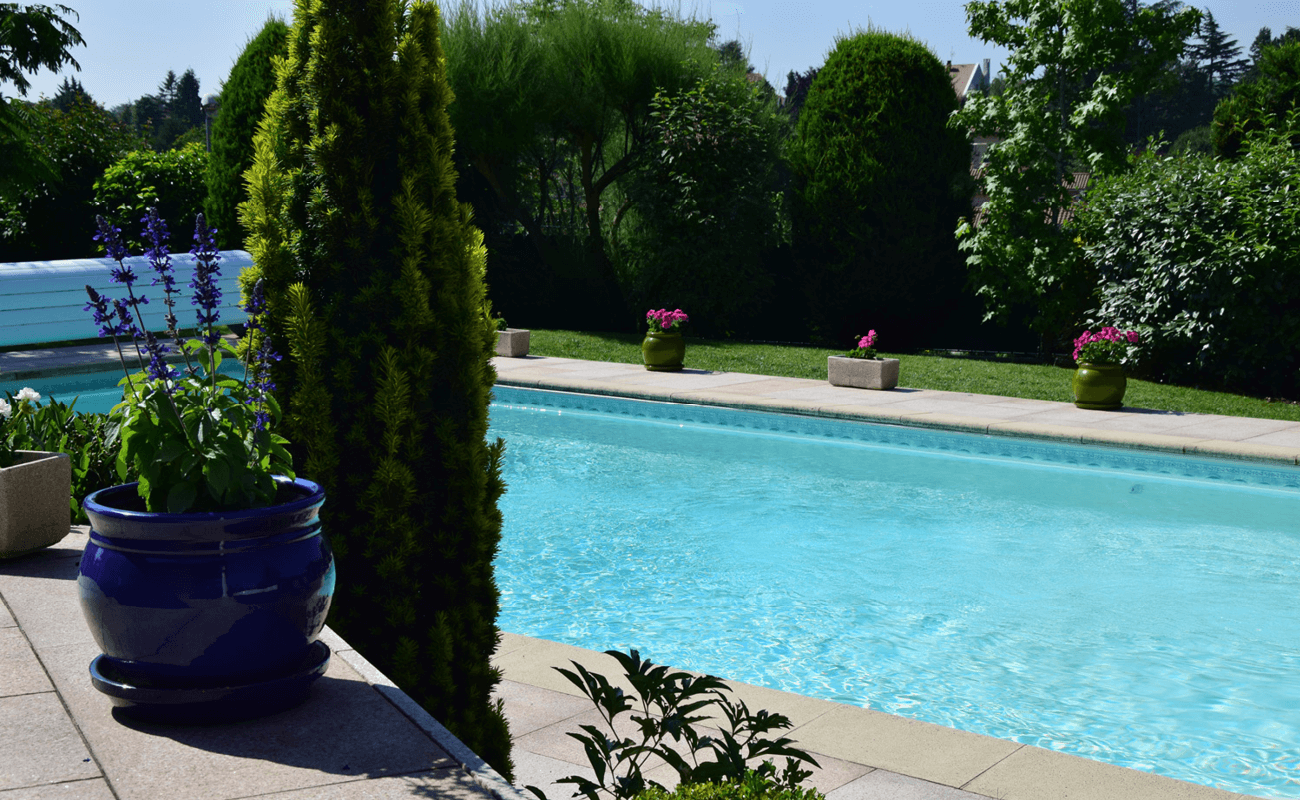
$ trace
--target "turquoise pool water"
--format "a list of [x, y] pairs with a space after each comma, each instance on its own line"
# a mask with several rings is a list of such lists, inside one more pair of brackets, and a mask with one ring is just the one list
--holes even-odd
[[[104, 370], [88, 373], [66, 374], [19, 380], [12, 379], [8, 374], [0, 374], [0, 398], [4, 397], [5, 392], [14, 393], [24, 387], [30, 387], [42, 394], [42, 401], [52, 398], [64, 403], [71, 403], [76, 397], [75, 411], [105, 413], [122, 400], [122, 389], [117, 385], [124, 373], [119, 365]], [[233, 359], [229, 359], [220, 364], [219, 371], [224, 374], [243, 375], [243, 364]]]
[[496, 387], [490, 434], [506, 439], [503, 543], [495, 571], [502, 594], [501, 629], [600, 650], [635, 647], [654, 661], [870, 708], [1231, 790], [1270, 797], [1300, 797], [1300, 530], [1300, 470], [730, 410], [590, 397]]

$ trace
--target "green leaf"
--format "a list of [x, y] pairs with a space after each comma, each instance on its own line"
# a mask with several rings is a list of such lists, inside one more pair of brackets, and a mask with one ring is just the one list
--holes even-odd
[[219, 457], [206, 462], [204, 469], [204, 474], [210, 487], [216, 491], [212, 492], [214, 496], [219, 498], [225, 495], [230, 483], [230, 468], [226, 460]]
[[167, 495], [166, 506], [168, 513], [182, 513], [190, 509], [197, 496], [196, 488], [192, 483], [185, 481], [173, 485]]

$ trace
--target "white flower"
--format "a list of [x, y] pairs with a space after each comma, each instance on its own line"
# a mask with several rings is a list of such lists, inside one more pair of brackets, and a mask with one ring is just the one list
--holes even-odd
[[12, 412], [11, 404], [5, 400], [0, 400], [0, 417], [8, 419]]
[[41, 395], [30, 387], [23, 387], [15, 396], [16, 401], [22, 401], [26, 400], [36, 404], [41, 400]]

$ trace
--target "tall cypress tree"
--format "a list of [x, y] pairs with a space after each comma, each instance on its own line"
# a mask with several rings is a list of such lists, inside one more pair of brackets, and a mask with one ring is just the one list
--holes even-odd
[[484, 278], [486, 252], [466, 206], [456, 201], [452, 130], [445, 111], [453, 98], [446, 82], [436, 6], [420, 0], [298, 0], [286, 59], [277, 66], [277, 84], [256, 137], [248, 200], [240, 210], [256, 266], [244, 274], [245, 281], [264, 279], [272, 335], [285, 337], [290, 351], [274, 375], [299, 473], [323, 483], [328, 497], [322, 516], [337, 558], [339, 581], [329, 623], [456, 735], [504, 774], [510, 772], [509, 733], [500, 707], [489, 700], [500, 675], [488, 663], [497, 640], [498, 593], [491, 570], [500, 535], [500, 443], [485, 442], [495, 333], [489, 317]]
[[220, 108], [211, 128], [211, 149], [206, 180], [208, 192], [205, 209], [208, 220], [218, 231], [218, 242], [222, 249], [238, 249], [244, 246], [245, 232], [237, 220], [237, 208], [247, 197], [242, 177], [253, 162], [253, 138], [269, 97], [277, 86], [273, 59], [286, 55], [289, 27], [283, 20], [273, 17], [268, 19], [259, 33], [250, 40], [234, 64], [220, 91]]

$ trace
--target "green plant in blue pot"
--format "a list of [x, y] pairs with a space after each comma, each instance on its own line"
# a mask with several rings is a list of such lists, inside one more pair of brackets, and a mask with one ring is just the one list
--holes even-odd
[[1074, 358], [1078, 365], [1072, 380], [1072, 387], [1075, 397], [1075, 405], [1080, 408], [1098, 410], [1115, 410], [1121, 408], [1127, 384], [1124, 362], [1131, 356], [1131, 351], [1141, 343], [1138, 331], [1121, 331], [1117, 328], [1109, 326], [1095, 332], [1086, 330], [1075, 341]]
[[[139, 307], [148, 300], [136, 292], [135, 258], [129, 261], [118, 230], [100, 218], [98, 239], [116, 263], [111, 279], [125, 288], [124, 298], [110, 299], [88, 286], [89, 305], [102, 336], [113, 337], [123, 364], [123, 400], [109, 413], [120, 443], [116, 467], [121, 480], [132, 474], [139, 480], [95, 491], [83, 501], [91, 529], [77, 579], [82, 610], [102, 653], [90, 665], [92, 683], [126, 713], [144, 717], [195, 722], [257, 716], [300, 703], [329, 664], [330, 650], [319, 639], [334, 591], [335, 565], [318, 518], [325, 496], [318, 484], [294, 476], [285, 440], [273, 432], [281, 414], [269, 378], [269, 362], [277, 357], [262, 324], [266, 310], [259, 285], [247, 303], [249, 344], [241, 377], [221, 371], [223, 354], [240, 355], [219, 333], [219, 255], [212, 230], [199, 214], [194, 235], [192, 288], [198, 338], [186, 341], [179, 335], [175, 309], [176, 284], [165, 224], [154, 208], [142, 219], [148, 259], [167, 306], [167, 343], [145, 328]], [[139, 369], [129, 369], [123, 342]], [[180, 356], [179, 370], [168, 360]]]

